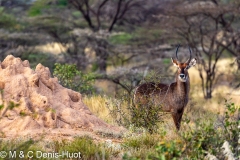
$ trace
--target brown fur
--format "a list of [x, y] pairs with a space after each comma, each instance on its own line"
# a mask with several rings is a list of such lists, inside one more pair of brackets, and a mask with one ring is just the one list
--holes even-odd
[[[147, 106], [150, 103], [154, 105], [159, 106], [163, 112], [170, 112], [172, 115], [177, 130], [181, 129], [180, 128], [181, 121], [184, 110], [188, 102], [190, 86], [190, 81], [188, 73], [188, 69], [192, 66], [196, 64], [196, 59], [193, 59], [190, 63], [190, 61], [185, 62], [187, 63], [180, 63], [176, 60], [171, 59], [173, 63], [177, 68], [178, 66], [178, 70], [176, 74], [176, 82], [172, 83], [169, 85], [164, 84], [160, 83], [156, 83], [152, 82], [144, 83], [137, 87], [135, 91], [134, 98], [134, 102], [137, 106], [138, 104]], [[184, 82], [180, 80], [182, 78], [179, 78], [180, 74], [184, 74], [187, 77], [186, 82]]]

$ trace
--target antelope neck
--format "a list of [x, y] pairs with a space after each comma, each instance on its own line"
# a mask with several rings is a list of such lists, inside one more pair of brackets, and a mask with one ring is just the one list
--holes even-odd
[[183, 95], [190, 93], [189, 92], [189, 84], [190, 86], [189, 77], [187, 73], [186, 77], [187, 75], [187, 79], [186, 82], [182, 82], [177, 78], [176, 78], [177, 92]]

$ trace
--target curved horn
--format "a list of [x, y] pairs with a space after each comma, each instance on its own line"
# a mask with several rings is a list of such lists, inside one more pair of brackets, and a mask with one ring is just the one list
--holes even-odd
[[187, 62], [187, 64], [189, 64], [192, 58], [192, 53], [190, 47], [191, 46], [188, 46], [189, 50], [190, 57], [189, 58]]
[[179, 63], [177, 52], [178, 54], [178, 50], [180, 46], [180, 44], [178, 44], [176, 51], [176, 58]]

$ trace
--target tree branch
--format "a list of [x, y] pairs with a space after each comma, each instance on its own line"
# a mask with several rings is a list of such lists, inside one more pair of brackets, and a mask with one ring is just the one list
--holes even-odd
[[116, 22], [117, 22], [119, 13], [121, 8], [122, 2], [122, 0], [118, 0], [118, 4], [116, 13], [110, 26], [108, 30], [110, 32], [111, 32]]
[[86, 10], [84, 10], [84, 4], [80, 2], [82, 2], [82, 0], [69, 0], [70, 3], [78, 10], [82, 13], [83, 17], [87, 22], [89, 27], [93, 30], [95, 29], [95, 27], [92, 22], [89, 11], [90, 9], [90, 7], [88, 3], [88, 0], [84, 0], [85, 4]]

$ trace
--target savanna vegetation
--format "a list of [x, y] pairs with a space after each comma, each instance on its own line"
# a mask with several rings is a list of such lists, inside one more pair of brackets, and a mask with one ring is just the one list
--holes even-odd
[[[0, 151], [8, 150], [25, 151], [61, 152], [65, 150], [74, 152], [81, 151], [82, 159], [151, 159], [155, 160], [188, 159], [239, 159], [240, 155], [240, 75], [239, 71], [240, 65], [240, 2], [236, 0], [199, 0], [195, 1], [179, 0], [76, 0], [0, 0], [0, 61], [10, 54], [28, 60], [33, 70], [39, 62], [49, 68], [62, 85], [81, 93], [84, 102], [94, 114], [110, 124], [125, 127], [128, 131], [122, 135], [102, 135], [103, 138], [115, 139], [102, 142], [97, 141], [90, 137], [75, 137], [71, 140], [53, 141], [44, 140], [44, 136], [38, 140], [28, 139], [19, 139], [8, 141], [4, 141], [5, 133], [0, 132]], [[189, 101], [184, 113], [180, 131], [176, 131], [170, 114], [159, 112], [157, 105], [150, 109], [138, 110], [132, 102], [135, 87], [145, 82], [162, 82], [170, 84], [174, 81], [176, 69], [172, 64], [170, 58], [175, 56], [175, 49], [178, 44], [182, 44], [179, 53], [179, 60], [186, 61], [188, 57], [188, 46], [192, 49], [193, 57], [197, 57], [197, 65], [189, 70], [191, 85]]]

